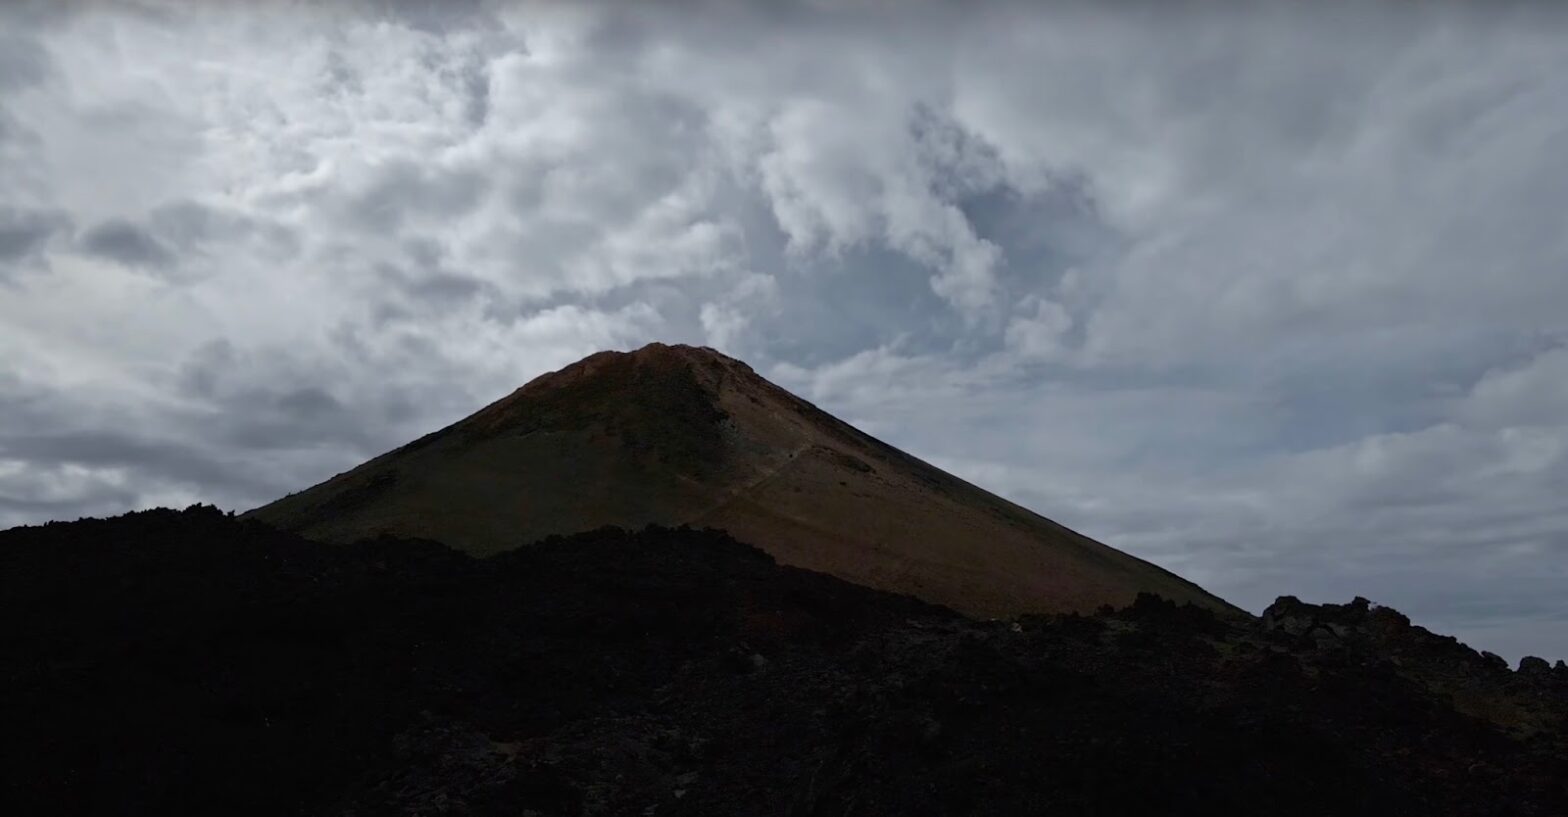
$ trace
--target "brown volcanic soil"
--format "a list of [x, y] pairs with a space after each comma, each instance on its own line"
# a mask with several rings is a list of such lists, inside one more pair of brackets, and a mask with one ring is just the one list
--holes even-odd
[[346, 543], [383, 534], [438, 540], [475, 555], [492, 554], [551, 534], [568, 534], [611, 525], [634, 529], [651, 524], [716, 527], [761, 548], [784, 564], [825, 572], [855, 583], [914, 596], [976, 616], [1093, 610], [1103, 604], [1126, 605], [1141, 591], [1226, 610], [1229, 605], [1165, 570], [1105, 546], [876, 440], [756, 375], [747, 365], [706, 348], [654, 344], [632, 353], [602, 352], [535, 380], [470, 417], [314, 487], [251, 512], [250, 516], [322, 541]]

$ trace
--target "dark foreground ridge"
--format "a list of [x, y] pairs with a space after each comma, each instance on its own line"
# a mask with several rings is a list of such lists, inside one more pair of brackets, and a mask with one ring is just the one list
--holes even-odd
[[1260, 619], [1223, 618], [1147, 596], [1123, 611], [978, 623], [933, 606], [788, 567], [719, 533], [692, 530], [596, 531], [477, 560], [434, 543], [392, 540], [329, 548], [201, 507], [0, 532], [0, 764], [0, 811], [9, 814], [75, 813], [637, 815], [1263, 814], [1282, 815], [1560, 815], [1568, 813], [1568, 668], [1528, 660], [1518, 672], [1367, 602], [1318, 607], [1283, 598]]

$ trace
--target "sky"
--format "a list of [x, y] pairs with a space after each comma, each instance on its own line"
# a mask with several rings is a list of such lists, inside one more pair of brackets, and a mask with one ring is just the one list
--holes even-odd
[[241, 511], [304, 487], [468, 414], [533, 377], [601, 349], [632, 349], [652, 340], [710, 345], [874, 435], [1089, 535], [1166, 567], [1255, 612], [1282, 594], [1340, 603], [1360, 594], [1512, 661], [1525, 654], [1568, 659], [1568, 115], [1568, 15], [1547, 4], [738, 2], [36, 2], [0, 2], [0, 527], [202, 501]]

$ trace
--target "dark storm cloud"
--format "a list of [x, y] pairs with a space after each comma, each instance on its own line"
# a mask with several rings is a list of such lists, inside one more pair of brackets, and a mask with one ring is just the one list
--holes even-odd
[[[8, 422], [0, 431], [0, 524], [116, 512], [155, 496], [164, 504], [180, 504], [201, 499], [231, 506], [252, 504], [255, 496], [276, 496], [335, 473], [430, 430], [424, 425], [431, 412], [454, 421], [481, 397], [454, 391], [448, 384], [398, 375], [401, 366], [417, 372], [440, 368], [424, 357], [439, 350], [399, 351], [397, 364], [380, 358], [348, 371], [317, 354], [307, 358], [277, 349], [263, 355], [240, 349], [225, 340], [201, 345], [180, 367], [178, 378], [163, 390], [179, 402], [157, 410], [119, 404], [114, 395], [97, 391], [68, 393], [0, 371], [0, 413]], [[373, 350], [343, 348], [341, 358], [381, 354]], [[351, 348], [359, 341], [347, 335], [337, 342]], [[352, 407], [341, 398], [344, 390], [354, 395]]]
[[[231, 450], [203, 438], [196, 423], [177, 423], [185, 432], [175, 436], [156, 427], [132, 408], [90, 401], [9, 374], [0, 378], [0, 415], [8, 419], [0, 431], [0, 520], [18, 521], [112, 513], [134, 506], [140, 496], [199, 496], [232, 497], [277, 490], [277, 483], [266, 478], [265, 471], [244, 467]], [[26, 463], [26, 469], [18, 473], [3, 467], [8, 463]], [[104, 422], [112, 415], [117, 422]]]
[[172, 251], [161, 241], [141, 226], [124, 219], [111, 219], [92, 226], [83, 232], [78, 240], [79, 246], [87, 253], [130, 267], [156, 272], [168, 271], [176, 265], [178, 260]]
[[[214, 447], [259, 450], [297, 447], [329, 443], [374, 448], [376, 429], [355, 416], [332, 394], [333, 372], [299, 357], [276, 353], [263, 359], [239, 351], [229, 342], [219, 340], [200, 346], [181, 366], [178, 384], [183, 393], [199, 401], [186, 418], [191, 430]], [[255, 376], [264, 370], [265, 380]]]
[[142, 494], [140, 490], [133, 488], [98, 487], [79, 492], [68, 499], [36, 499], [10, 495], [0, 492], [0, 519], [13, 518], [23, 520], [38, 520], [34, 524], [52, 520], [68, 521], [88, 517], [115, 513], [117, 509], [134, 505]]
[[402, 263], [386, 262], [376, 264], [374, 268], [377, 302], [372, 313], [378, 326], [407, 321], [415, 322], [440, 313], [461, 313], [477, 304], [487, 320], [504, 320], [506, 316], [519, 314], [538, 303], [507, 297], [491, 282], [452, 270], [444, 248], [440, 242], [426, 238], [413, 238], [404, 242]]
[[234, 469], [234, 463], [208, 455], [183, 441], [145, 437], [136, 434], [94, 430], [84, 431], [17, 435], [0, 433], [0, 457], [23, 460], [42, 465], [70, 464], [94, 467], [126, 467], [151, 471], [188, 484], [255, 488], [270, 487], [255, 480], [242, 469]]
[[145, 236], [187, 264], [195, 257], [212, 267], [233, 263], [233, 256], [239, 254], [277, 264], [294, 260], [301, 251], [301, 241], [296, 228], [274, 220], [262, 219], [249, 214], [188, 200], [160, 204], [148, 214]]
[[465, 393], [440, 377], [442, 350], [430, 344], [406, 343], [390, 348], [376, 348], [364, 330], [346, 324], [308, 355], [281, 348], [261, 350], [243, 349], [224, 339], [204, 343], [183, 361], [172, 390], [192, 401], [180, 420], [188, 435], [215, 451], [244, 452], [244, 456], [278, 456], [320, 478], [392, 448], [469, 413], [475, 405], [500, 397], [501, 393]]
[[72, 520], [86, 517], [118, 514], [126, 508], [136, 507], [153, 487], [150, 481], [139, 484], [122, 484], [111, 480], [73, 479], [52, 487], [47, 485], [59, 472], [59, 468], [40, 463], [30, 466], [27, 480], [9, 479], [0, 475], [0, 527], [53, 520]]
[[464, 86], [467, 93], [465, 111], [468, 124], [476, 128], [483, 127], [489, 115], [490, 107], [490, 80], [485, 66], [481, 64], [466, 66], [463, 72]]
[[408, 292], [414, 298], [424, 302], [460, 302], [470, 300], [490, 290], [484, 282], [470, 277], [450, 273], [436, 272], [420, 278], [408, 286]]
[[369, 8], [419, 30], [437, 33], [449, 31], [455, 28], [475, 27], [494, 23], [487, 10], [485, 0], [371, 0]]
[[444, 172], [410, 160], [402, 160], [375, 169], [373, 178], [346, 202], [348, 216], [365, 229], [393, 232], [404, 226], [405, 219], [414, 216], [427, 216], [445, 220], [461, 218], [475, 207], [489, 188], [491, 181], [477, 171]]
[[337, 399], [320, 387], [305, 387], [288, 392], [277, 397], [274, 405], [285, 415], [297, 420], [307, 421], [311, 419], [339, 414], [343, 411], [343, 406]]
[[213, 241], [232, 241], [242, 237], [255, 228], [247, 220], [234, 217], [193, 201], [181, 201], [160, 206], [149, 215], [149, 223], [153, 231], [176, 246], [189, 247]]
[[35, 40], [12, 33], [0, 32], [0, 92], [12, 93], [43, 83], [53, 72], [53, 61], [47, 50]]
[[36, 261], [54, 237], [70, 231], [72, 222], [68, 214], [58, 211], [16, 208], [0, 205], [0, 280], [5, 280], [8, 271], [17, 269]]

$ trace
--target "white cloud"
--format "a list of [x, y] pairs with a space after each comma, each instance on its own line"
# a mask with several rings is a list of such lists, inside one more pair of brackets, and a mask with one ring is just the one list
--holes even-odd
[[732, 355], [745, 355], [758, 340], [750, 329], [753, 320], [768, 316], [774, 312], [780, 295], [776, 280], [770, 276], [758, 273], [751, 273], [743, 276], [717, 300], [704, 303], [699, 312], [699, 320], [708, 345]]
[[1007, 346], [1024, 358], [1037, 359], [1052, 359], [1060, 357], [1066, 352], [1065, 336], [1073, 326], [1072, 317], [1062, 305], [1046, 297], [1030, 296], [1011, 320], [1006, 330], [1005, 339]]

